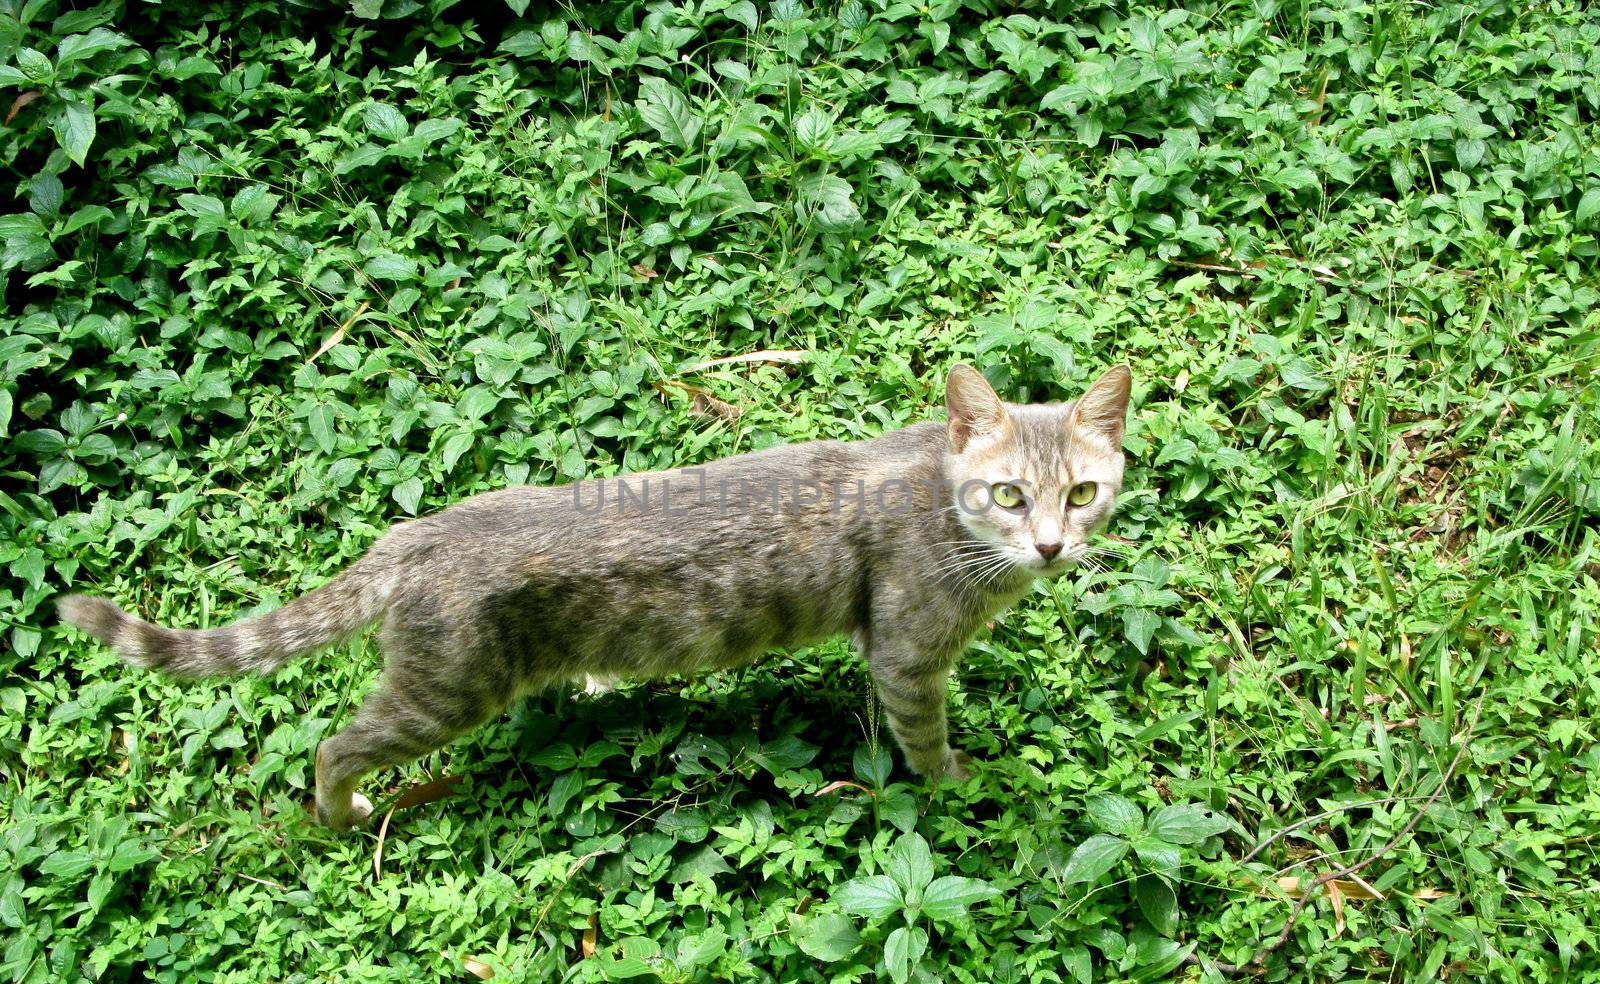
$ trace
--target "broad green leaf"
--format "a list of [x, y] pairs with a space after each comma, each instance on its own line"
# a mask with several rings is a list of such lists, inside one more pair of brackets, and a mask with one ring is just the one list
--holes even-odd
[[97, 856], [89, 851], [60, 850], [49, 855], [39, 867], [40, 873], [65, 879], [76, 878], [96, 866]]
[[548, 799], [550, 817], [563, 817], [567, 804], [582, 792], [585, 782], [583, 773], [576, 771], [562, 772], [551, 784]]
[[832, 894], [832, 900], [846, 912], [875, 919], [903, 910], [904, 897], [898, 885], [887, 874], [855, 878], [840, 885]]
[[335, 412], [329, 405], [320, 403], [312, 406], [307, 418], [310, 431], [319, 448], [326, 454], [331, 454], [337, 449], [337, 436], [335, 426]]
[[827, 113], [818, 108], [814, 108], [795, 120], [794, 127], [795, 137], [802, 149], [808, 153], [815, 154], [826, 153], [833, 139], [833, 120]]
[[640, 88], [642, 99], [638, 106], [641, 117], [667, 141], [681, 148], [691, 147], [702, 126], [700, 118], [692, 112], [682, 94], [669, 81], [651, 76], [642, 82]]
[[1124, 857], [1130, 846], [1125, 839], [1104, 834], [1098, 834], [1090, 837], [1075, 849], [1062, 873], [1062, 881], [1070, 883], [1095, 881], [1108, 872]]
[[1141, 654], [1148, 654], [1149, 645], [1156, 629], [1161, 624], [1161, 616], [1155, 612], [1142, 608], [1125, 608], [1121, 611], [1125, 637]]
[[1143, 829], [1143, 814], [1137, 805], [1117, 794], [1104, 793], [1090, 796], [1086, 802], [1086, 809], [1092, 824], [1102, 832], [1130, 838], [1135, 836]]
[[424, 486], [418, 477], [411, 477], [395, 485], [391, 490], [391, 495], [397, 504], [408, 514], [416, 515], [418, 510]]
[[1137, 839], [1132, 843], [1136, 854], [1145, 865], [1153, 870], [1175, 877], [1181, 866], [1181, 852], [1178, 847], [1163, 840], [1145, 836]]
[[1175, 844], [1190, 844], [1197, 843], [1229, 829], [1229, 822], [1201, 805], [1192, 803], [1167, 806], [1152, 815], [1148, 827], [1151, 836]]
[[56, 59], [58, 66], [64, 66], [72, 62], [91, 58], [97, 53], [126, 46], [132, 43], [128, 38], [104, 28], [96, 27], [87, 33], [70, 35], [62, 39], [58, 45]]
[[710, 878], [734, 871], [720, 852], [713, 846], [707, 845], [692, 853], [674, 867], [668, 878], [669, 882], [676, 884]]
[[640, 937], [630, 937], [621, 940], [597, 954], [600, 971], [607, 980], [629, 979], [656, 974], [661, 953], [659, 945], [648, 939]]
[[1162, 936], [1173, 936], [1177, 930], [1179, 916], [1177, 899], [1173, 889], [1164, 878], [1154, 874], [1143, 874], [1137, 879], [1135, 893], [1140, 908], [1153, 929]]
[[59, 213], [64, 199], [64, 187], [59, 177], [51, 172], [41, 172], [33, 177], [28, 184], [30, 209], [41, 216], [54, 216]]
[[934, 872], [931, 851], [926, 841], [919, 834], [911, 834], [898, 839], [890, 850], [883, 869], [894, 881], [904, 894], [909, 895], [913, 890], [922, 889], [932, 881]]
[[53, 124], [58, 143], [70, 159], [81, 167], [86, 163], [88, 151], [96, 136], [96, 118], [89, 104], [74, 98], [64, 100]]
[[20, 877], [13, 876], [0, 891], [0, 923], [12, 929], [21, 929], [26, 923], [26, 907], [22, 893], [23, 883]]
[[1588, 188], [1581, 198], [1576, 209], [1574, 218], [1577, 224], [1587, 224], [1591, 218], [1600, 213], [1600, 186]]
[[862, 939], [853, 924], [846, 916], [834, 912], [807, 918], [791, 917], [792, 932], [795, 943], [803, 952], [815, 959], [830, 963], [844, 959], [859, 948]]
[[901, 926], [890, 933], [884, 944], [885, 961], [894, 984], [905, 984], [910, 978], [912, 972], [927, 949], [927, 935], [925, 931], [917, 927]]
[[391, 141], [396, 141], [407, 135], [409, 128], [404, 115], [394, 106], [384, 103], [372, 103], [367, 106], [363, 113], [365, 127], [367, 131]]
[[416, 280], [419, 268], [414, 260], [392, 253], [381, 253], [369, 258], [363, 269], [370, 277], [400, 281]]
[[924, 891], [921, 911], [932, 919], [940, 921], [951, 921], [964, 916], [968, 905], [992, 898], [999, 894], [999, 889], [982, 880], [963, 876], [942, 876], [933, 880]]

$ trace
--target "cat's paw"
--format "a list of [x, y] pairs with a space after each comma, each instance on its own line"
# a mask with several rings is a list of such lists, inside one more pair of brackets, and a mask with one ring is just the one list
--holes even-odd
[[371, 817], [374, 807], [370, 800], [359, 792], [351, 795], [351, 801], [347, 810], [342, 812], [329, 809], [323, 802], [315, 802], [313, 807], [317, 820], [323, 825], [338, 831], [346, 831], [366, 824]]

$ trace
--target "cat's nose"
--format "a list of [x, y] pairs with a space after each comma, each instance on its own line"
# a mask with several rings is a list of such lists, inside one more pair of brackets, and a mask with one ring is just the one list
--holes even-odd
[[1046, 560], [1052, 560], [1059, 555], [1062, 549], [1062, 544], [1058, 542], [1056, 543], [1037, 543], [1036, 548], [1040, 555]]

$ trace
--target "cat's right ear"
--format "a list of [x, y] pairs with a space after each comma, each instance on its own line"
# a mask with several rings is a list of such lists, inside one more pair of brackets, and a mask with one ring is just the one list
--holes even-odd
[[1007, 416], [1002, 402], [984, 377], [976, 369], [964, 364], [958, 364], [951, 369], [947, 380], [946, 401], [949, 419], [949, 437], [951, 451], [960, 454], [973, 440], [997, 434], [1006, 424]]

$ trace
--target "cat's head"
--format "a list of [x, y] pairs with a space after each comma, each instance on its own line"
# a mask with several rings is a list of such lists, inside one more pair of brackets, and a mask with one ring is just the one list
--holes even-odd
[[1043, 576], [1055, 576], [1086, 556], [1088, 538], [1109, 520], [1125, 472], [1122, 441], [1132, 375], [1125, 365], [1109, 369], [1074, 402], [1019, 405], [1002, 402], [979, 371], [959, 364], [948, 375], [946, 399], [950, 422], [945, 476], [953, 485], [958, 502], [954, 513], [973, 535], [1017, 569]]

